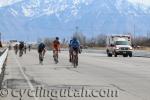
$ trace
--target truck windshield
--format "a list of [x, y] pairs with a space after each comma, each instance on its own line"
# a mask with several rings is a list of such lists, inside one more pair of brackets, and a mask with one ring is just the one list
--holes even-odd
[[116, 43], [114, 44], [119, 45], [129, 45], [129, 42], [127, 41], [116, 41]]

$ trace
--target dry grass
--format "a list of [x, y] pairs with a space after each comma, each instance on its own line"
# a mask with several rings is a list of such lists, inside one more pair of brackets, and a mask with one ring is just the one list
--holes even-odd
[[146, 51], [150, 51], [150, 47], [146, 47], [145, 49]]
[[150, 51], [150, 47], [143, 47], [136, 49], [137, 50], [141, 50]]

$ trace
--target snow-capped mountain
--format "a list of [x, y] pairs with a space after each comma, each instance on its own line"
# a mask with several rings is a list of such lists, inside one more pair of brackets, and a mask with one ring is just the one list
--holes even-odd
[[130, 32], [131, 33], [136, 32], [136, 34], [140, 34], [147, 33], [150, 29], [149, 30], [150, 22], [149, 24], [150, 16], [150, 10], [149, 6], [130, 2], [130, 0], [3, 0], [5, 1], [0, 1], [0, 32], [5, 33], [5, 38], [20, 38], [25, 39], [30, 38], [35, 39], [39, 37], [56, 36], [54, 35], [65, 36], [70, 36], [75, 30], [75, 26], [79, 26], [81, 32], [82, 32], [87, 35], [103, 33], [109, 34], [116, 33], [126, 33]]

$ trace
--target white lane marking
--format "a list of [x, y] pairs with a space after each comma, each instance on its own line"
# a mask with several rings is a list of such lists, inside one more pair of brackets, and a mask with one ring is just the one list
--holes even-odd
[[[14, 54], [14, 57], [18, 66], [19, 66], [19, 68], [22, 74], [27, 81], [28, 84], [31, 90], [35, 90], [31, 82], [30, 81], [30, 80], [26, 75], [24, 72], [20, 63]], [[34, 96], [34, 98], [35, 100], [39, 100], [40, 99]]]

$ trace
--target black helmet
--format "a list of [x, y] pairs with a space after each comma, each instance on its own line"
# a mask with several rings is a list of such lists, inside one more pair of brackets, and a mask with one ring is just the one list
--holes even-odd
[[73, 37], [73, 40], [77, 40], [77, 38], [75, 37]]
[[59, 40], [59, 37], [56, 37], [56, 40]]

